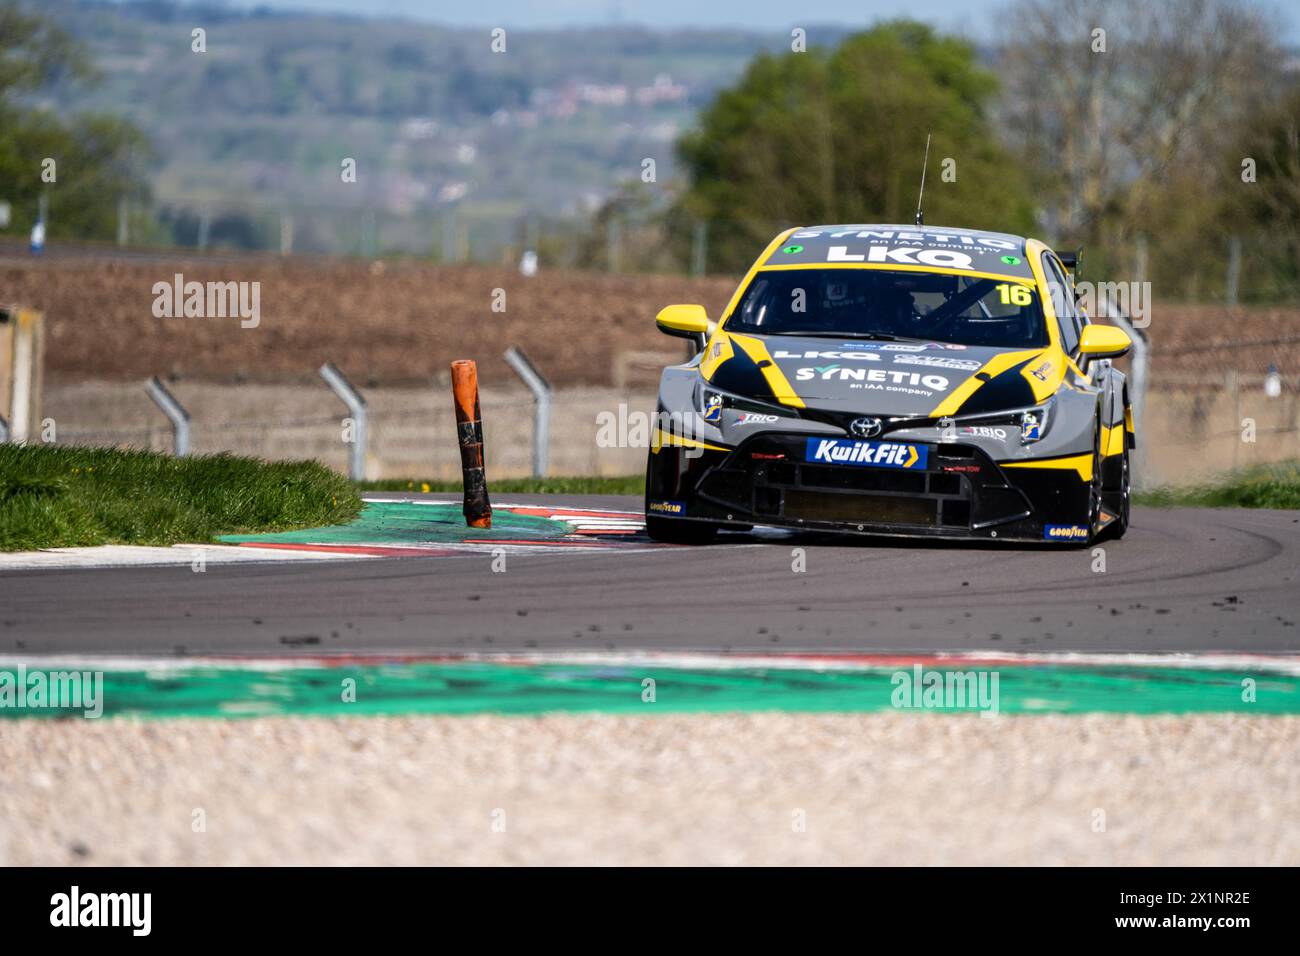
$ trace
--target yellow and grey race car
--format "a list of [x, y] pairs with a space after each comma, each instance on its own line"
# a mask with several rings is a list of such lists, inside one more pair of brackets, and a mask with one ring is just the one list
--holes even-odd
[[1132, 346], [1122, 329], [1091, 323], [1076, 304], [1072, 281], [1061, 258], [1040, 241], [999, 233], [927, 226], [846, 225], [793, 228], [777, 236], [753, 265], [715, 324], [700, 305], [668, 305], [656, 318], [662, 332], [694, 341], [695, 357], [662, 373], [658, 402], [659, 417], [648, 459], [645, 509], [648, 532], [655, 540], [705, 542], [720, 528], [760, 525], [873, 534], [1084, 544], [1125, 532], [1129, 519], [1130, 451], [1136, 443], [1124, 374], [1110, 363]]

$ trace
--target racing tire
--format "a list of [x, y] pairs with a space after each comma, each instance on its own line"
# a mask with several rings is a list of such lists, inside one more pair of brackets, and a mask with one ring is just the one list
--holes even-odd
[[1089, 486], [1089, 498], [1087, 516], [1089, 534], [1088, 545], [1104, 538], [1104, 532], [1096, 531], [1100, 523], [1105, 499], [1105, 491], [1102, 470], [1103, 458], [1101, 452], [1102, 427], [1100, 416], [1096, 422], [1094, 442], [1092, 476]]
[[1104, 533], [1106, 538], [1110, 540], [1120, 540], [1129, 528], [1131, 509], [1131, 486], [1130, 451], [1126, 439], [1122, 453], [1120, 486], [1118, 490], [1119, 506], [1116, 510], [1117, 515], [1116, 520], [1109, 525]]
[[646, 532], [651, 539], [658, 542], [689, 545], [706, 544], [714, 539], [719, 529], [717, 525], [701, 522], [677, 520], [647, 515], [645, 519]]

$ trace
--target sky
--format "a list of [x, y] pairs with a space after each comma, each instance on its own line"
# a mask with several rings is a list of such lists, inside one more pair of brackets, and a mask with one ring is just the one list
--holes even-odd
[[695, 27], [742, 26], [767, 31], [802, 25], [867, 25], [883, 19], [907, 16], [928, 21], [957, 32], [988, 30], [994, 11], [1005, 5], [1003, 0], [808, 0], [477, 0], [471, 3], [464, 0], [225, 0], [225, 5], [238, 8], [262, 7], [366, 15], [398, 16], [462, 26], [513, 26], [523, 28], [550, 28], [607, 25], [617, 23], [642, 24], [654, 27]]
[[[992, 39], [1009, 0], [472, 0], [245, 0], [205, 0], [234, 8], [264, 7], [273, 9], [407, 18], [458, 26], [496, 26], [549, 29], [574, 26], [598, 26], [622, 23], [664, 28], [742, 26], [761, 31], [785, 30], [797, 26], [867, 26], [880, 20], [904, 17], [925, 21], [950, 32], [975, 40]], [[1300, 3], [1295, 0], [1262, 0], [1262, 4], [1282, 14], [1284, 43], [1300, 47]]]

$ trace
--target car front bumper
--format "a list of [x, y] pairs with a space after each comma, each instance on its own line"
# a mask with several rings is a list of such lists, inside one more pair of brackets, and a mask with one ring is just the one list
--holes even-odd
[[912, 468], [868, 467], [805, 461], [806, 435], [766, 432], [747, 440], [733, 450], [717, 450], [665, 445], [649, 455], [646, 502], [648, 515], [729, 525], [765, 525], [806, 530], [917, 537], [980, 539], [1084, 544], [1091, 538], [1088, 526], [1090, 481], [1075, 468], [1029, 462], [1003, 468], [975, 444], [939, 443], [926, 445], [925, 461]]

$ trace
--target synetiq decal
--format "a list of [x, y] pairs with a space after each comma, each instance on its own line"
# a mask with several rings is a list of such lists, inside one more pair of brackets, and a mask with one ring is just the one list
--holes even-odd
[[928, 459], [928, 446], [908, 443], [878, 442], [811, 438], [806, 441], [805, 460], [809, 462], [858, 466], [925, 470]]

